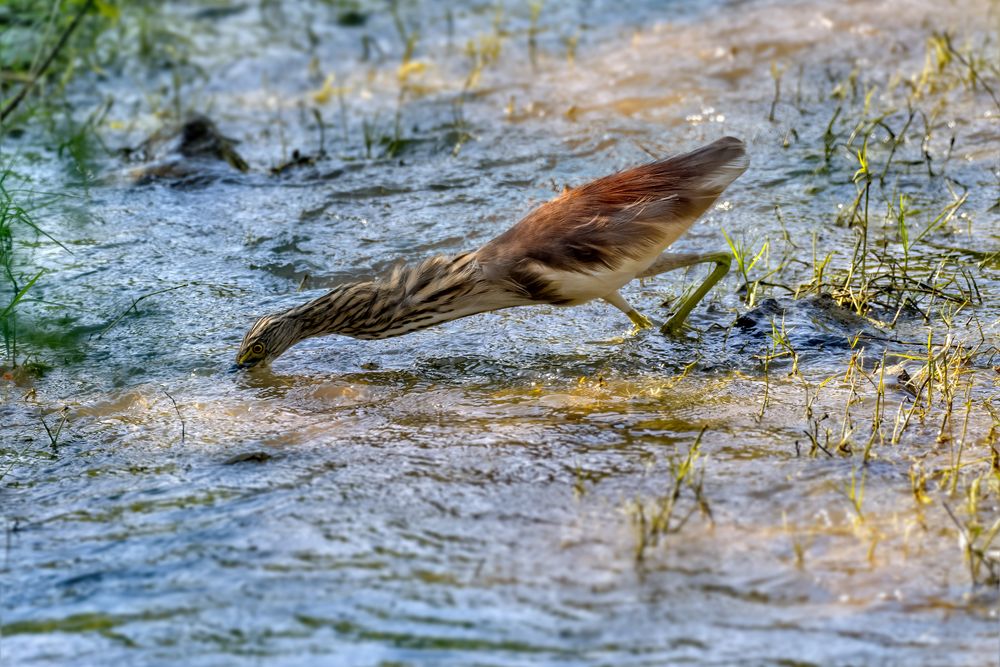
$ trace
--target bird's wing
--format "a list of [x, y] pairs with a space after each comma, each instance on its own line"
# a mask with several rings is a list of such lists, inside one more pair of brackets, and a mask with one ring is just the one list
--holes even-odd
[[489, 279], [516, 283], [535, 300], [559, 303], [557, 294], [531, 269], [540, 265], [552, 270], [588, 273], [616, 269], [626, 260], [653, 259], [688, 228], [749, 165], [743, 142], [727, 137], [688, 153], [613, 174], [568, 191], [537, 208], [511, 228], [482, 247], [477, 253], [477, 259]]

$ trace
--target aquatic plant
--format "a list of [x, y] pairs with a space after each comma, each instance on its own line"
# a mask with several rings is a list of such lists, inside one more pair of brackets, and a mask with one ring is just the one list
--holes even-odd
[[[119, 17], [119, 9], [113, 0], [61, 0], [53, 4], [24, 0], [13, 0], [0, 9], [0, 18], [15, 22], [17, 29], [0, 32], [0, 69], [7, 75], [0, 78], [0, 132], [31, 117], [34, 111], [26, 101], [32, 99], [51, 104], [73, 77], [77, 69], [93, 54], [99, 34]], [[98, 20], [88, 21], [91, 15], [96, 16]]]
[[[104, 105], [95, 109], [83, 123], [77, 123], [72, 111], [65, 108], [61, 96], [74, 76], [94, 55], [98, 36], [119, 18], [117, 3], [104, 0], [63, 0], [54, 4], [14, 0], [0, 8], [0, 16], [16, 28], [0, 32], [0, 89], [0, 144], [8, 155], [17, 153], [6, 149], [13, 133], [22, 134], [25, 126], [34, 121], [48, 127], [58, 146], [58, 154], [73, 159], [77, 173], [86, 181], [94, 176], [87, 163], [96, 129], [108, 107]], [[3, 335], [5, 364], [39, 374], [46, 366], [39, 360], [28, 362], [35, 352], [18, 350], [17, 311], [45, 273], [45, 269], [31, 266], [27, 257], [15, 257], [16, 249], [28, 244], [18, 236], [32, 234], [69, 250], [36, 223], [37, 214], [58, 199], [57, 195], [35, 191], [19, 179], [15, 171], [18, 157], [8, 157], [0, 169], [0, 269], [3, 287], [0, 291], [0, 331]]]
[[[635, 499], [629, 507], [628, 513], [636, 534], [635, 559], [640, 562], [644, 560], [648, 548], [655, 547], [665, 536], [681, 531], [695, 512], [699, 512], [708, 519], [712, 518], [711, 510], [704, 493], [704, 467], [699, 464], [701, 442], [707, 427], [703, 427], [684, 455], [674, 455], [668, 458], [667, 486], [665, 492], [651, 500]], [[686, 512], [678, 517], [677, 512], [683, 497], [690, 496]]]
[[[887, 81], [871, 80], [864, 69], [854, 68], [831, 92], [836, 104], [820, 137], [823, 162], [815, 176], [851, 183], [854, 193], [838, 209], [833, 223], [843, 236], [840, 247], [823, 247], [818, 233], [812, 236], [812, 263], [794, 257], [797, 243], [786, 235], [761, 241], [779, 260], [768, 280], [750, 280], [749, 269], [766, 259], [725, 235], [742, 277], [747, 306], [779, 287], [799, 298], [812, 294], [826, 294], [875, 329], [857, 333], [843, 374], [820, 379], [801, 378], [805, 391], [803, 422], [809, 456], [859, 457], [842, 486], [854, 524], [852, 530], [874, 559], [875, 547], [891, 529], [864, 501], [875, 482], [865, 474], [872, 461], [902, 458], [907, 464], [916, 510], [927, 523], [928, 514], [955, 525], [972, 583], [996, 584], [997, 576], [996, 545], [1000, 528], [983, 514], [980, 499], [996, 500], [1000, 477], [995, 441], [1000, 423], [989, 402], [999, 350], [991, 334], [997, 323], [981, 321], [981, 309], [991, 298], [981, 283], [994, 284], [999, 254], [960, 243], [958, 222], [970, 228], [975, 218], [969, 207], [975, 187], [949, 174], [949, 161], [957, 137], [936, 137], [950, 127], [938, 118], [951, 95], [975, 96], [996, 108], [999, 73], [988, 53], [995, 53], [995, 45], [967, 44], [960, 48], [952, 35], [934, 33], [928, 39], [924, 65], [918, 72], [898, 75]], [[763, 419], [773, 381], [768, 363], [794, 350], [774, 318], [769, 348], [758, 356], [763, 366], [763, 399], [756, 419]], [[914, 316], [923, 326], [924, 340], [910, 338], [900, 330], [913, 331]], [[805, 563], [803, 547], [794, 545], [799, 568]], [[983, 417], [994, 425], [982, 436]], [[931, 150], [932, 142], [945, 149]]]
[[[0, 272], [2, 276], [0, 291], [0, 333], [3, 337], [5, 362], [12, 368], [18, 367], [18, 334], [17, 315], [18, 307], [45, 272], [44, 269], [21, 266], [14, 256], [18, 243], [15, 239], [25, 232], [44, 237], [66, 250], [64, 246], [37, 225], [31, 213], [53, 202], [51, 196], [44, 196], [41, 200], [26, 204], [22, 198], [26, 199], [35, 194], [23, 188], [11, 187], [10, 182], [14, 175], [9, 164], [0, 174]], [[43, 367], [36, 363], [33, 368], [39, 370]]]

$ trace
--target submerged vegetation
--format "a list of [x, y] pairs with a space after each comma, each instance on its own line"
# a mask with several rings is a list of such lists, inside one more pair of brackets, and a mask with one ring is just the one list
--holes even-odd
[[[1000, 377], [1000, 323], [993, 308], [983, 315], [981, 305], [996, 302], [1000, 249], [984, 250], [977, 239], [988, 233], [996, 241], [995, 211], [965, 212], [971, 189], [989, 185], [962, 182], [948, 166], [954, 152], [962, 148], [952, 122], [944, 120], [955, 96], [993, 100], [993, 107], [982, 110], [986, 119], [1000, 117], [1000, 105], [992, 89], [1000, 83], [996, 42], [969, 43], [959, 50], [951, 34], [930, 35], [923, 69], [884, 80], [868, 78], [856, 70], [832, 89], [837, 105], [824, 135], [823, 161], [817, 173], [846, 176], [853, 161], [854, 198], [839, 205], [832, 229], [853, 239], [844, 252], [819, 251], [815, 235], [810, 247], [787, 236], [772, 241], [771, 265], [751, 284], [744, 271], [745, 284], [784, 291], [799, 299], [812, 294], [831, 297], [833, 302], [861, 318], [849, 363], [842, 374], [812, 379], [798, 367], [799, 353], [784, 333], [784, 322], [774, 323], [773, 348], [761, 358], [764, 364], [786, 356], [793, 360], [786, 382], [800, 383], [805, 391], [804, 420], [810, 455], [858, 457], [861, 466], [881, 458], [908, 463], [914, 485], [915, 521], [927, 531], [930, 511], [936, 522], [954, 521], [973, 581], [996, 587], [1000, 573], [1000, 521], [995, 510], [1000, 504], [1000, 423], [995, 405]], [[864, 540], [890, 529], [875, 529], [862, 511], [864, 477], [852, 466], [848, 486], [856, 523], [865, 525]], [[840, 412], [818, 413], [814, 405], [821, 393], [844, 402]]]
[[[30, 252], [41, 243], [52, 243], [68, 253], [67, 248], [37, 224], [36, 213], [52, 205], [60, 196], [33, 182], [23, 172], [24, 163], [40, 160], [40, 156], [11, 149], [12, 138], [20, 138], [39, 125], [47, 126], [51, 133], [48, 140], [58, 143], [58, 153], [82, 157], [81, 146], [91, 141], [92, 122], [75, 131], [57, 131], [74, 124], [73, 111], [66, 109], [65, 90], [78, 71], [96, 68], [95, 52], [100, 34], [119, 15], [116, 6], [103, 0], [61, 0], [52, 4], [33, 0], [13, 0], [0, 7], [0, 274], [0, 330], [3, 334], [4, 358], [0, 368], [10, 378], [38, 375], [47, 367], [36, 348], [18, 349], [19, 324], [17, 314], [19, 304], [32, 299], [30, 292], [46, 273], [45, 268], [34, 266]], [[92, 13], [98, 20], [88, 20]]]
[[[997, 206], [976, 213], [967, 209], [971, 191], [990, 184], [963, 182], [950, 167], [962, 145], [947, 110], [956, 99], [993, 100], [983, 111], [986, 119], [1000, 118], [1000, 105], [993, 90], [1000, 85], [996, 40], [955, 45], [958, 38], [945, 32], [928, 36], [923, 68], [883, 78], [855, 69], [831, 86], [834, 108], [817, 147], [806, 143], [817, 131], [790, 123], [783, 131], [785, 152], [815, 156], [814, 182], [850, 183], [854, 190], [808, 240], [788, 233], [781, 203], [774, 206], [779, 236], [768, 234], [747, 238], [722, 232], [732, 254], [742, 307], [765, 319], [765, 346], [756, 354], [763, 379], [755, 421], [765, 423], [778, 390], [783, 414], [798, 402], [801, 422], [794, 445], [796, 456], [849, 459], [842, 490], [849, 511], [844, 520], [874, 566], [878, 544], [891, 539], [907, 544], [917, 533], [932, 534], [951, 524], [972, 583], [995, 589], [1000, 582], [1000, 428], [997, 400], [1000, 380], [1000, 321], [995, 307], [982, 312], [984, 304], [996, 304], [1000, 257], [995, 226]], [[679, 531], [698, 508], [706, 513], [712, 490], [701, 469], [692, 479], [704, 429], [682, 460], [668, 459], [667, 493], [631, 503], [626, 510], [637, 530], [636, 557], [641, 562], [662, 536]], [[794, 337], [796, 326], [784, 318], [800, 299], [852, 330], [846, 366], [830, 376], [800, 362], [814, 351]], [[904, 508], [894, 505], [872, 512], [864, 503], [869, 467], [881, 461], [907, 469], [913, 492], [910, 519], [899, 520]], [[821, 94], [814, 108], [800, 98], [792, 102], [782, 99], [781, 76], [787, 68], [772, 64], [775, 91], [767, 118], [778, 125], [782, 107], [792, 106], [801, 123], [817, 117], [829, 104]], [[798, 568], [808, 567], [808, 543], [830, 528], [792, 525], [784, 518]], [[674, 509], [686, 490], [690, 505], [683, 518], [674, 518]], [[740, 315], [728, 329], [738, 331], [754, 320]], [[801, 403], [792, 393], [797, 386], [803, 391]]]
[[[0, 294], [9, 293], [0, 313], [0, 330], [3, 336], [5, 358], [9, 359], [11, 368], [18, 368], [17, 327], [17, 307], [35, 284], [44, 275], [44, 269], [29, 268], [27, 274], [16, 264], [14, 255], [15, 239], [18, 235], [31, 234], [58, 243], [35, 224], [29, 211], [19, 201], [29, 199], [31, 194], [18, 189], [7, 189], [6, 182], [11, 176], [11, 170], [0, 175], [0, 266], [7, 288]], [[22, 363], [22, 367], [29, 371], [41, 369], [43, 365]]]

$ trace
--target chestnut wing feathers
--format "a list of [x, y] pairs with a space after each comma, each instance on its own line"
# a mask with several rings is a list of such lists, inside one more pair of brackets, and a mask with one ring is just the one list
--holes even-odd
[[727, 137], [689, 153], [655, 162], [607, 176], [571, 190], [537, 208], [509, 230], [489, 242], [478, 251], [477, 258], [488, 278], [505, 282], [534, 301], [559, 303], [557, 286], [543, 284], [534, 268], [540, 264], [559, 271], [590, 272], [617, 269], [624, 260], [657, 255], [685, 231], [747, 167], [748, 162], [742, 141]]

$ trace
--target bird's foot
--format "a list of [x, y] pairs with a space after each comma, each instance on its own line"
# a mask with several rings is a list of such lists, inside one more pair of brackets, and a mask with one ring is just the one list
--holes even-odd
[[640, 334], [643, 330], [653, 328], [656, 324], [637, 311], [631, 310], [626, 314], [633, 323], [633, 328], [626, 334], [606, 340], [594, 341], [588, 341], [589, 343], [597, 345], [617, 345], [622, 344], [634, 337]]
[[633, 334], [643, 329], [650, 328], [654, 326], [653, 322], [637, 311], [635, 310], [631, 310], [626, 314], [635, 326]]

